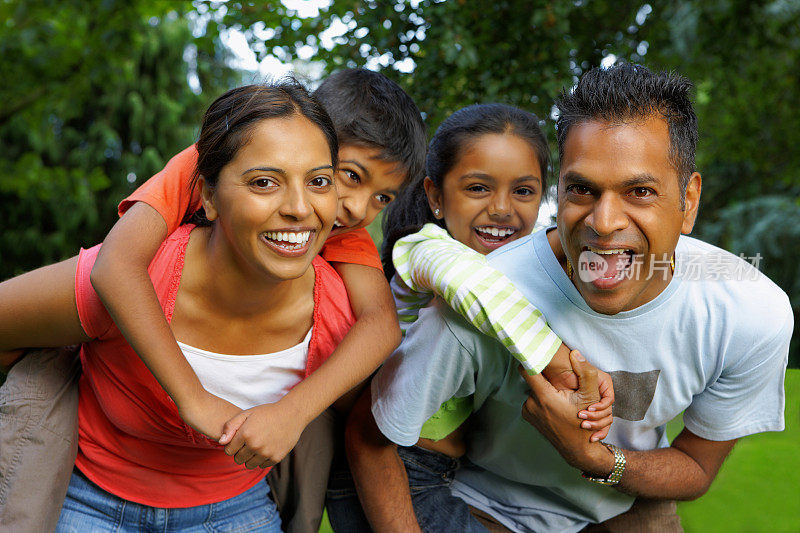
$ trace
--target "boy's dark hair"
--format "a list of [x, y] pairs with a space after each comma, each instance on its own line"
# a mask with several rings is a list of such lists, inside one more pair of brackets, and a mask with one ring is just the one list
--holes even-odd
[[406, 173], [410, 181], [423, 172], [427, 135], [420, 111], [412, 99], [394, 82], [380, 73], [360, 68], [342, 70], [328, 76], [313, 94], [325, 107], [331, 117], [341, 145], [354, 145], [378, 149], [381, 159], [398, 163]]
[[[488, 134], [512, 134], [526, 141], [536, 153], [541, 172], [543, 196], [547, 186], [547, 175], [550, 162], [550, 154], [546, 139], [539, 125], [539, 119], [532, 113], [505, 104], [476, 104], [458, 110], [441, 123], [429, 144], [426, 159], [426, 174], [438, 188], [442, 188], [444, 177], [456, 164], [466, 149], [480, 136]], [[432, 222], [444, 227], [444, 222], [435, 218], [431, 212], [423, 184], [424, 176], [420, 175], [386, 208], [383, 224], [382, 260], [387, 277], [391, 277], [395, 271], [392, 261], [392, 248], [397, 240], [420, 229], [426, 222]]]
[[618, 124], [642, 120], [654, 115], [659, 115], [667, 122], [670, 139], [670, 161], [678, 174], [681, 193], [681, 207], [684, 208], [685, 192], [689, 178], [695, 169], [695, 152], [698, 139], [697, 118], [691, 102], [692, 83], [686, 78], [670, 72], [653, 73], [644, 66], [633, 64], [620, 64], [607, 68], [595, 68], [584, 74], [573, 91], [563, 90], [556, 104], [560, 114], [556, 124], [559, 153], [559, 157], [563, 158], [565, 143], [570, 129], [577, 124], [589, 121], [600, 121]]
[[[204, 114], [199, 138], [196, 144], [198, 155], [197, 165], [192, 178], [192, 186], [196, 186], [200, 175], [211, 188], [217, 186], [220, 170], [231, 161], [242, 147], [249, 142], [254, 126], [263, 119], [285, 118], [297, 115], [305, 117], [319, 128], [326, 138], [334, 168], [338, 161], [338, 142], [333, 124], [324, 107], [295, 79], [287, 78], [278, 82], [243, 86], [226, 92], [212, 103]], [[209, 224], [201, 210], [191, 218], [192, 222], [203, 225]]]

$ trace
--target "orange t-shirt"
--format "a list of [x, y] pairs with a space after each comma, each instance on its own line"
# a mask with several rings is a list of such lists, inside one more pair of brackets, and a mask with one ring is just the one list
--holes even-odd
[[[145, 202], [159, 212], [167, 224], [167, 233], [170, 234], [176, 230], [188, 215], [193, 213], [202, 207], [199, 189], [191, 187], [191, 178], [196, 166], [198, 154], [194, 144], [170, 159], [166, 166], [119, 204], [118, 209], [120, 217], [137, 201]], [[377, 248], [366, 230], [359, 229], [331, 237], [326, 242], [320, 254], [326, 261], [358, 264], [381, 269], [381, 263]]]

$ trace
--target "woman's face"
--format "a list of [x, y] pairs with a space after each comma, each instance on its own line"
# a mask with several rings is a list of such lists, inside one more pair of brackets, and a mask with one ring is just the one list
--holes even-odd
[[291, 117], [261, 120], [248, 133], [249, 140], [220, 172], [217, 186], [212, 190], [203, 184], [203, 198], [208, 218], [214, 221], [214, 232], [221, 232], [219, 241], [227, 248], [233, 262], [247, 272], [265, 275], [275, 281], [294, 279], [303, 275], [319, 252], [333, 225], [337, 208], [337, 197], [329, 145], [323, 132], [305, 117], [295, 115]]
[[438, 189], [429, 178], [425, 178], [425, 189], [435, 218], [443, 219], [448, 232], [457, 240], [482, 254], [486, 254], [507, 243], [531, 233], [537, 218], [542, 195], [542, 177], [537, 154], [528, 142], [513, 134], [486, 134], [475, 139], [465, 148], [456, 164], [444, 177], [442, 187]]

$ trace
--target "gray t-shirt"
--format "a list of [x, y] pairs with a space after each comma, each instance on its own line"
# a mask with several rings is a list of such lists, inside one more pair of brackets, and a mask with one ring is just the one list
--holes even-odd
[[[591, 363], [612, 374], [615, 385], [614, 423], [606, 440], [625, 449], [645, 450], [668, 446], [664, 425], [683, 410], [686, 427], [698, 436], [712, 440], [729, 440], [758, 432], [783, 430], [783, 381], [794, 318], [787, 296], [770, 280], [732, 254], [693, 238], [681, 237], [676, 252], [677, 272], [662, 294], [639, 308], [611, 316], [597, 313], [589, 308], [558, 264], [544, 230], [506, 246], [489, 256], [491, 264], [506, 274], [547, 319], [552, 329], [572, 348], [578, 348]], [[381, 431], [400, 446], [414, 444], [424, 423], [448, 398], [472, 396], [476, 410], [467, 443], [469, 462], [457, 475], [454, 491], [472, 505], [487, 512], [515, 531], [578, 531], [589, 522], [600, 522], [628, 510], [633, 498], [609, 488], [586, 482], [519, 413], [528, 391], [516, 368], [518, 364], [500, 343], [481, 334], [438, 299], [434, 301], [409, 330], [402, 344], [377, 374], [372, 385], [373, 413]]]

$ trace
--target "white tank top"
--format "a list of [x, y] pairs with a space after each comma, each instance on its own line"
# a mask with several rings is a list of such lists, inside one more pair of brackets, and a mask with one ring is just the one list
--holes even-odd
[[279, 352], [255, 355], [234, 355], [214, 353], [178, 342], [179, 346], [204, 387], [209, 392], [232, 403], [243, 410], [262, 404], [277, 402], [295, 385], [302, 380], [305, 372], [312, 329], [310, 329], [302, 342]]

